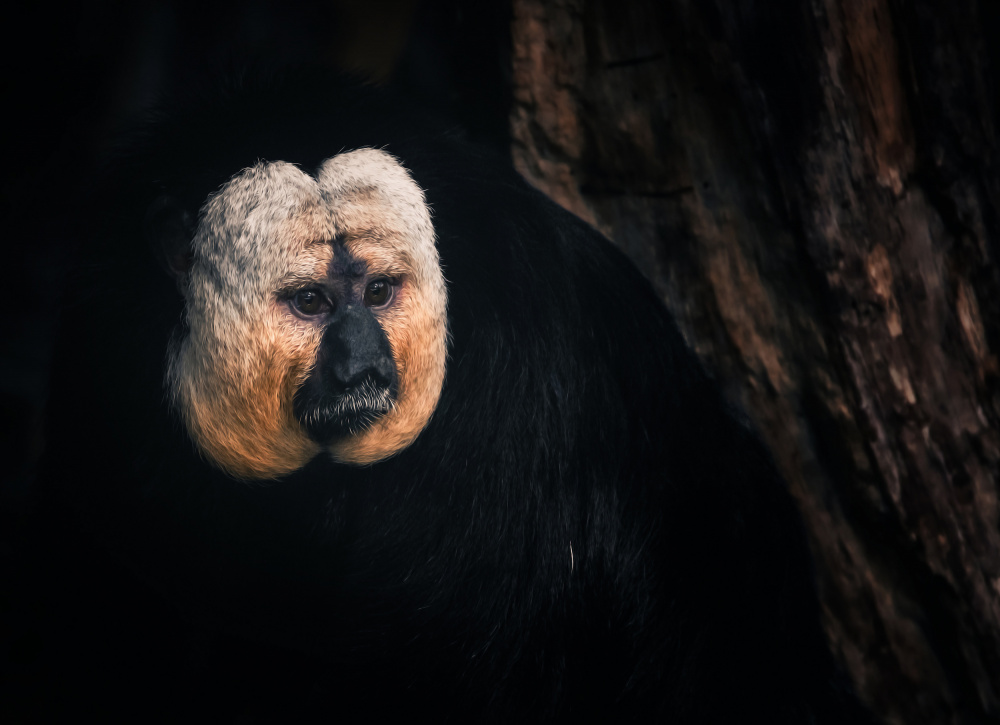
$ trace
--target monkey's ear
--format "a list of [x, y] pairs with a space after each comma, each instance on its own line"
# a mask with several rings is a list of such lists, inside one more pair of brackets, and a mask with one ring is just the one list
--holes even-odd
[[195, 230], [195, 221], [193, 215], [180, 205], [173, 197], [161, 196], [150, 205], [144, 221], [144, 234], [157, 260], [167, 273], [178, 280], [184, 277], [190, 269], [192, 262], [191, 244]]

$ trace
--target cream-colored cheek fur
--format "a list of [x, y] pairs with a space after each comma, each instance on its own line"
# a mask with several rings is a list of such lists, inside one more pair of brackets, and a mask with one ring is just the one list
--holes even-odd
[[321, 448], [304, 433], [293, 415], [294, 393], [311, 372], [323, 330], [292, 315], [278, 293], [324, 279], [333, 256], [332, 240], [345, 240], [351, 254], [366, 261], [372, 274], [390, 274], [403, 282], [392, 305], [378, 316], [395, 356], [400, 385], [396, 406], [366, 431], [334, 442], [329, 453], [342, 462], [369, 463], [386, 458], [410, 444], [427, 423], [437, 404], [444, 378], [447, 341], [446, 292], [428, 211], [422, 192], [394, 158], [379, 150], [363, 149], [334, 157], [323, 164], [315, 180], [287, 162], [260, 163], [236, 176], [206, 202], [193, 243], [194, 264], [185, 285], [187, 334], [170, 352], [167, 380], [176, 405], [180, 408], [190, 434], [205, 455], [231, 474], [244, 478], [274, 478], [290, 473], [307, 463]]

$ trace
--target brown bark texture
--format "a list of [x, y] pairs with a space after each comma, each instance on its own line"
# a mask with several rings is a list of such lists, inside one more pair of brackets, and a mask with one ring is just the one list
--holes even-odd
[[1000, 381], [996, 354], [1000, 347], [1000, 148], [997, 125], [1000, 60], [1000, 4], [987, 0], [773, 0], [767, 3], [697, 0], [514, 0], [512, 150], [517, 167], [531, 182], [614, 239], [651, 278], [697, 353], [760, 428], [798, 501], [810, 533], [828, 637], [864, 699], [890, 724], [1000, 722]]

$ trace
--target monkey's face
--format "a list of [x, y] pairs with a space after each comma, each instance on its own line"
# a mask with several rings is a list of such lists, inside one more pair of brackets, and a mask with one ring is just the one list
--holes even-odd
[[444, 376], [447, 341], [445, 288], [428, 209], [422, 192], [395, 158], [380, 150], [362, 149], [328, 159], [313, 177], [287, 162], [259, 163], [234, 177], [204, 204], [192, 244], [193, 263], [183, 282], [186, 300], [186, 333], [171, 350], [167, 381], [192, 437], [206, 456], [230, 473], [245, 478], [277, 477], [298, 469], [324, 448], [338, 461], [361, 464], [382, 460], [409, 445], [426, 425], [438, 401]]

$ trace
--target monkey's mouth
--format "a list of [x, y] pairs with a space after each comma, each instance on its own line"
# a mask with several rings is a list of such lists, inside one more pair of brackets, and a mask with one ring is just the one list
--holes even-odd
[[394, 405], [396, 394], [394, 386], [388, 387], [378, 384], [369, 378], [362, 383], [339, 394], [326, 394], [318, 396], [297, 395], [294, 406], [297, 419], [312, 439], [323, 445], [337, 438], [358, 434], [369, 428], [380, 418], [390, 411]]

